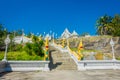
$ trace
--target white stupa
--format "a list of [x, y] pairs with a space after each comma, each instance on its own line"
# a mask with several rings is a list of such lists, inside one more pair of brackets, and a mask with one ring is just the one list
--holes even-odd
[[74, 36], [78, 36], [78, 33], [74, 30], [72, 34], [70, 35]]
[[72, 35], [71, 34], [67, 28], [66, 28], [63, 33], [62, 32], [61, 38], [68, 38]]
[[45, 41], [46, 39], [47, 37], [50, 41], [51, 40], [51, 36], [48, 34], [47, 33], [44, 39]]
[[78, 33], [74, 30], [72, 34], [71, 35], [72, 38], [78, 38]]

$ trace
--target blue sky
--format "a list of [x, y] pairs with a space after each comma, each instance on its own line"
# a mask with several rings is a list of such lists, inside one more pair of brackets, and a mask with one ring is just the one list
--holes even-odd
[[112, 16], [113, 16], [116, 14], [120, 14], [120, 0], [0, 0], [0, 23], [4, 25], [9, 31], [11, 31], [19, 29], [24, 29], [25, 33], [32, 32], [36, 34], [38, 32], [42, 34], [43, 34], [43, 32], [49, 33], [50, 29], [59, 35], [63, 32], [65, 28], [68, 28], [71, 33], [74, 30], [80, 34], [84, 32], [87, 32], [91, 34], [92, 35], [94, 35], [96, 31], [95, 27], [96, 21], [99, 17], [104, 15], [106, 14]]

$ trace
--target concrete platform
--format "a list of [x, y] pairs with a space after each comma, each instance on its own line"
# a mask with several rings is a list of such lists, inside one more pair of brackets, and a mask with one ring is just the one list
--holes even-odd
[[120, 80], [120, 70], [92, 70], [80, 71], [76, 71], [60, 70], [61, 71], [56, 71], [40, 72], [17, 72], [1, 73], [0, 76], [0, 80]]

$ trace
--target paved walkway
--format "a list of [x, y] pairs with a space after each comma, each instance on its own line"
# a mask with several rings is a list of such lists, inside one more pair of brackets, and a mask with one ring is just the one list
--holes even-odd
[[95, 70], [79, 71], [67, 71], [63, 70], [65, 71], [57, 71], [41, 72], [17, 72], [1, 73], [0, 76], [0, 80], [120, 80], [120, 70]]

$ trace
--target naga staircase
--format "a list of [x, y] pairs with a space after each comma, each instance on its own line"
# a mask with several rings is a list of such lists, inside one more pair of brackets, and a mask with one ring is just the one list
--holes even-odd
[[62, 52], [55, 48], [56, 47], [51, 46], [49, 47], [49, 51], [50, 65], [49, 63], [50, 70], [77, 70], [77, 66], [75, 62], [74, 61], [67, 52]]

